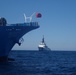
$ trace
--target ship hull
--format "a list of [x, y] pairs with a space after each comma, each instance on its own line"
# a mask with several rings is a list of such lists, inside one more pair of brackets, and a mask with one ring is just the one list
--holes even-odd
[[6, 56], [0, 56], [0, 61], [4, 62], [2, 61], [8, 61], [8, 57]]
[[44, 48], [38, 47], [39, 51], [50, 51], [50, 49], [48, 48]]
[[9, 53], [15, 44], [18, 43], [19, 45], [19, 39], [25, 34], [32, 30], [39, 28], [38, 24], [37, 26], [1, 26], [0, 29], [0, 59], [3, 60], [7, 60], [7, 58], [9, 54]]

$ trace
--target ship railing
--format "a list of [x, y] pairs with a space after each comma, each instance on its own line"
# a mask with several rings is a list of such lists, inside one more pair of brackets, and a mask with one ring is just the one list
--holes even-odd
[[[26, 22], [28, 23], [23, 23], [11, 24], [12, 27], [13, 26], [39, 26], [38, 23], [39, 22]], [[8, 25], [6, 26], [10, 26], [10, 25]]]
[[32, 22], [28, 23], [23, 24], [25, 25], [28, 26], [38, 26], [38, 22]]

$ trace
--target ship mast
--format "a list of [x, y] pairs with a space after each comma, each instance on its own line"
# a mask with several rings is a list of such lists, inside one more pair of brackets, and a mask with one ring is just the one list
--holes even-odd
[[44, 36], [43, 34], [42, 43], [44, 43]]

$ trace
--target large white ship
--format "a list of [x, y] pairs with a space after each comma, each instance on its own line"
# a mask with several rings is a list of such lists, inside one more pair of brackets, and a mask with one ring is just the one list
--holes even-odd
[[50, 51], [52, 49], [48, 48], [48, 47], [45, 42], [44, 39], [44, 35], [40, 44], [38, 46], [39, 51]]

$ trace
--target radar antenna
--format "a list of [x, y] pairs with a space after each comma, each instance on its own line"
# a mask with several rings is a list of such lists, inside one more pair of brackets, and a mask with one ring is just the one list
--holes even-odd
[[35, 11], [30, 17], [26, 17], [25, 13], [24, 16], [25, 21], [26, 23], [28, 19], [31, 23], [32, 19], [32, 18], [35, 13]]

